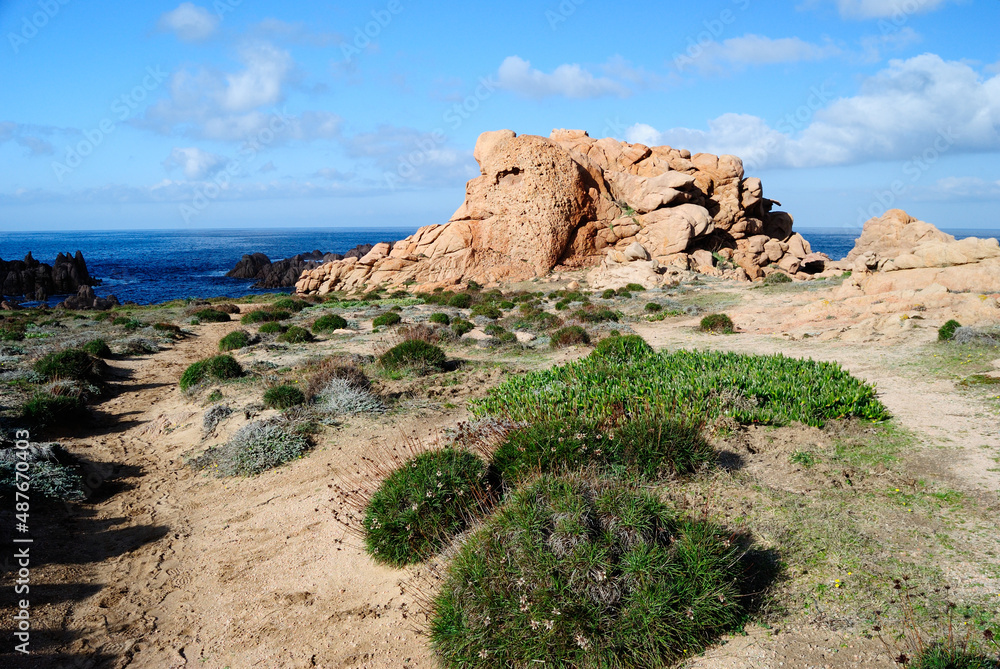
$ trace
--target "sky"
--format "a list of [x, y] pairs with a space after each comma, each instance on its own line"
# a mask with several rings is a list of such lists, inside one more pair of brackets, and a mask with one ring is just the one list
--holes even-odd
[[589, 135], [742, 157], [748, 175], [762, 178], [765, 194], [794, 216], [797, 227], [858, 231], [865, 220], [897, 206], [944, 229], [1000, 229], [1000, 3], [995, 0], [724, 0], [694, 3], [509, 0], [503, 4], [382, 0], [345, 3], [215, 0], [198, 2], [86, 3], [79, 0], [0, 1], [0, 230], [416, 226], [445, 222], [462, 202], [466, 181], [480, 174], [472, 152], [479, 133], [499, 129], [546, 136], [555, 128], [585, 129]]

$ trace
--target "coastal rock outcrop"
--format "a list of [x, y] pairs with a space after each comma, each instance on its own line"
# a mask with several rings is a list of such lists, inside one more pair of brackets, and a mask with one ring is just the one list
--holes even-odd
[[79, 288], [76, 295], [68, 298], [56, 306], [60, 308], [75, 310], [89, 310], [91, 309], [105, 311], [120, 305], [119, 300], [113, 295], [103, 298], [97, 297], [94, 292], [92, 287], [88, 285], [84, 285]]
[[272, 262], [266, 254], [261, 253], [245, 254], [232, 270], [225, 275], [234, 278], [255, 280], [254, 288], [268, 288], [289, 287], [295, 285], [302, 273], [326, 263], [342, 260], [349, 257], [359, 258], [365, 255], [373, 248], [373, 244], [361, 244], [343, 254], [327, 253], [317, 250], [308, 253], [298, 254], [292, 257]]
[[295, 286], [301, 294], [360, 289], [368, 285], [414, 284], [423, 290], [474, 280], [485, 285], [542, 277], [552, 270], [600, 266], [588, 281], [595, 288], [606, 277], [635, 273], [615, 266], [649, 262], [647, 281], [662, 281], [666, 266], [707, 271], [736, 278], [758, 279], [775, 270], [795, 275], [807, 271], [822, 271], [824, 256], [812, 253], [807, 242], [792, 231], [792, 216], [771, 210], [776, 202], [764, 197], [760, 179], [745, 177], [741, 160], [731, 155], [695, 154], [665, 146], [651, 147], [608, 139], [594, 139], [581, 130], [554, 130], [549, 138], [503, 130], [482, 133], [473, 151], [482, 175], [467, 183], [465, 200], [447, 223], [427, 226], [394, 245], [377, 245], [364, 257], [333, 262], [303, 272]]
[[38, 262], [29, 251], [24, 260], [0, 261], [0, 294], [32, 300], [45, 301], [50, 295], [69, 294], [76, 293], [81, 286], [101, 285], [101, 281], [92, 277], [89, 273], [82, 252], [78, 250], [75, 255], [59, 253], [52, 265]]

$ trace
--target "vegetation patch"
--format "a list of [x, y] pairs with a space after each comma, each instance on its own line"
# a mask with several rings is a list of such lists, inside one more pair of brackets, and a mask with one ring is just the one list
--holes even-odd
[[602, 358], [610, 362], [626, 364], [654, 354], [652, 347], [639, 335], [618, 335], [605, 338], [599, 342], [589, 357]]
[[581, 322], [588, 323], [619, 322], [619, 315], [607, 308], [583, 308], [573, 313], [573, 318]]
[[440, 324], [446, 326], [450, 325], [451, 321], [450, 317], [446, 313], [437, 312], [436, 313], [432, 313], [428, 319], [430, 323]]
[[327, 314], [317, 319], [313, 324], [311, 329], [313, 333], [330, 333], [336, 330], [347, 328], [348, 322], [342, 316], [335, 314]]
[[721, 635], [739, 628], [748, 616], [741, 600], [744, 571], [739, 548], [730, 533], [708, 523], [684, 518], [650, 495], [617, 485], [586, 482], [582, 479], [545, 477], [517, 494], [465, 543], [448, 569], [442, 589], [434, 601], [430, 635], [433, 646], [446, 666], [530, 666], [536, 662], [558, 667], [660, 667], [700, 651]]
[[272, 309], [290, 311], [288, 312], [297, 313], [310, 306], [308, 302], [301, 300], [285, 297], [275, 301], [270, 305]]
[[421, 340], [414, 339], [402, 342], [380, 356], [379, 362], [383, 368], [395, 370], [405, 368], [410, 368], [420, 371], [439, 370], [443, 368], [446, 361], [446, 356], [443, 350], [439, 347]]
[[467, 293], [458, 293], [451, 296], [447, 304], [452, 307], [464, 309], [471, 307], [473, 300], [471, 295]]
[[475, 329], [475, 325], [466, 319], [457, 318], [452, 321], [451, 326], [452, 331], [454, 332], [456, 336], [460, 337]]
[[963, 326], [957, 321], [953, 319], [948, 321], [939, 328], [938, 333], [938, 340], [943, 341], [949, 341], [954, 339], [956, 330]]
[[226, 352], [240, 349], [249, 346], [251, 342], [251, 336], [246, 330], [237, 330], [228, 334], [221, 339], [218, 346], [220, 352]]
[[181, 391], [185, 391], [202, 382], [210, 380], [225, 380], [237, 378], [243, 375], [243, 370], [239, 363], [230, 355], [220, 355], [203, 360], [194, 363], [187, 368], [180, 378], [179, 384]]
[[197, 311], [192, 315], [201, 322], [208, 323], [227, 322], [231, 321], [230, 315], [221, 311], [209, 308]]
[[88, 413], [80, 396], [66, 395], [57, 396], [46, 393], [37, 393], [23, 406], [21, 417], [27, 423], [39, 428], [46, 428], [59, 426], [70, 427], [76, 427], [88, 418]]
[[687, 350], [649, 355], [626, 365], [590, 357], [569, 364], [508, 379], [483, 398], [470, 403], [475, 416], [494, 415], [518, 421], [551, 420], [576, 417], [591, 420], [603, 420], [615, 414], [655, 410], [711, 420], [724, 414], [742, 423], [784, 424], [793, 421], [821, 427], [826, 420], [855, 416], [875, 420], [887, 419], [889, 413], [877, 398], [874, 387], [849, 375], [836, 363], [794, 359], [779, 355], [750, 355], [724, 352]]
[[302, 327], [293, 325], [289, 327], [281, 334], [277, 338], [278, 341], [295, 344], [300, 343], [306, 343], [311, 342], [313, 338], [309, 331]]
[[373, 319], [373, 328], [390, 326], [398, 324], [403, 320], [398, 313], [388, 312]]
[[111, 357], [112, 352], [106, 341], [99, 338], [88, 341], [79, 348], [95, 358], [107, 359]]
[[82, 349], [68, 349], [63, 351], [48, 354], [34, 363], [34, 370], [49, 379], [69, 379], [92, 382], [100, 382], [106, 367], [105, 363]]
[[550, 348], [562, 348], [577, 345], [586, 345], [590, 343], [590, 336], [583, 327], [576, 325], [561, 328], [552, 334], [550, 341]]
[[707, 315], [701, 319], [700, 326], [701, 331], [726, 334], [734, 334], [735, 328], [733, 322], [728, 315], [720, 313]]
[[791, 283], [793, 281], [791, 277], [783, 272], [776, 271], [767, 275], [763, 281], [764, 285], [775, 285]]
[[218, 476], [253, 476], [303, 456], [312, 448], [306, 436], [286, 426], [266, 421], [257, 421], [244, 426], [224, 445], [211, 448], [188, 464], [198, 469], [211, 471]]
[[386, 407], [368, 388], [357, 385], [346, 378], [331, 378], [321, 390], [315, 395], [314, 400], [317, 409], [333, 416], [357, 414], [380, 414], [385, 412]]
[[266, 309], [260, 309], [249, 312], [241, 317], [241, 323], [245, 325], [258, 323], [275, 322], [288, 319], [291, 315], [289, 311]]
[[476, 304], [471, 310], [469, 314], [473, 317], [480, 316], [494, 320], [499, 319], [502, 315], [501, 310], [495, 305], [487, 303]]
[[463, 450], [448, 448], [421, 454], [404, 463], [384, 481], [373, 495], [366, 508], [363, 523], [367, 550], [376, 561], [395, 566], [402, 566], [424, 560], [438, 551], [486, 510], [492, 488], [489, 482], [485, 463], [478, 456]]
[[286, 331], [287, 327], [277, 322], [264, 322], [258, 329], [259, 334], [280, 334]]
[[263, 395], [263, 400], [266, 407], [277, 409], [285, 409], [305, 403], [306, 399], [305, 395], [298, 387], [289, 384], [285, 384], [268, 388]]

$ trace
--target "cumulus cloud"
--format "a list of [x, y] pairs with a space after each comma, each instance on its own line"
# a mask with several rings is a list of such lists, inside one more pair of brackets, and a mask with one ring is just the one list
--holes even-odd
[[157, 26], [161, 31], [172, 32], [181, 40], [191, 42], [203, 41], [215, 33], [219, 23], [219, 17], [202, 7], [197, 6], [190, 2], [183, 2], [175, 9], [162, 15], [159, 20]]
[[162, 163], [168, 171], [177, 168], [181, 168], [186, 178], [190, 180], [196, 180], [203, 179], [226, 164], [226, 158], [202, 150], [195, 147], [188, 147], [184, 148], [174, 148], [169, 157]]
[[245, 48], [241, 53], [241, 61], [247, 66], [240, 72], [225, 75], [226, 85], [217, 93], [223, 108], [229, 111], [239, 112], [279, 102], [283, 95], [282, 87], [292, 67], [292, 60], [289, 53], [266, 44]]
[[976, 177], [946, 177], [938, 180], [934, 185], [927, 189], [923, 189], [915, 198], [920, 200], [959, 201], [965, 202], [980, 200], [1000, 200], [1000, 180], [992, 181]]
[[801, 104], [773, 127], [760, 117], [738, 114], [725, 114], [708, 122], [708, 130], [681, 128], [659, 131], [647, 124], [636, 124], [625, 132], [627, 139], [650, 144], [669, 144], [697, 151], [738, 154], [755, 168], [791, 166], [796, 167], [851, 164], [869, 161], [910, 159], [932, 149], [939, 152], [1000, 151], [1000, 74], [986, 79], [966, 63], [946, 61], [931, 53], [908, 59], [890, 61], [888, 67], [862, 83], [859, 94], [825, 103], [820, 88], [804, 94]]
[[764, 36], [752, 34], [747, 34], [740, 37], [731, 38], [720, 42], [712, 41], [699, 45], [674, 59], [675, 66], [682, 71], [693, 66], [703, 73], [713, 72], [717, 73], [739, 71], [746, 69], [747, 67], [822, 60], [840, 54], [842, 49], [831, 43], [819, 45], [804, 41], [797, 37], [778, 38], [774, 39]]
[[538, 99], [556, 96], [580, 99], [614, 96], [623, 97], [628, 95], [628, 89], [621, 84], [609, 78], [595, 76], [577, 64], [562, 64], [549, 74], [531, 67], [530, 62], [515, 56], [510, 56], [503, 61], [498, 72], [499, 87], [523, 96]]

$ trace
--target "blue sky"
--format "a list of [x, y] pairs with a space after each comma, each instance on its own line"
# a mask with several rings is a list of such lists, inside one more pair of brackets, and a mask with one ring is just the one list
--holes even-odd
[[739, 156], [802, 228], [858, 229], [865, 219], [895, 205], [942, 228], [1000, 228], [1000, 2], [950, 0], [832, 0], [609, 3], [596, 0], [509, 1], [504, 4], [390, 1], [341, 3], [216, 0], [199, 2], [85, 3], [80, 0], [0, 1], [0, 230], [99, 228], [182, 228], [278, 226], [415, 226], [446, 221], [462, 201], [465, 182], [479, 173], [471, 152], [479, 132], [501, 128], [547, 136], [553, 128], [583, 128], [593, 135]]

